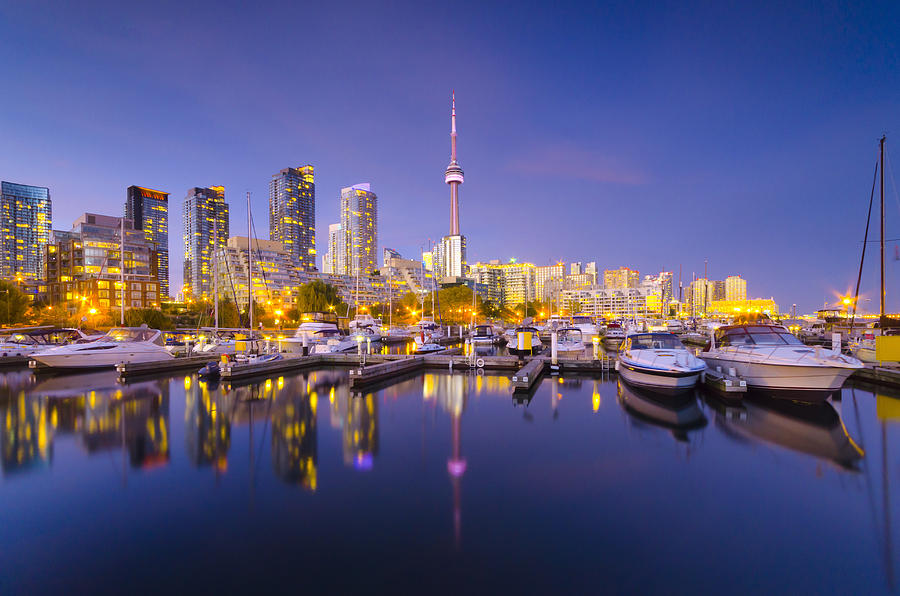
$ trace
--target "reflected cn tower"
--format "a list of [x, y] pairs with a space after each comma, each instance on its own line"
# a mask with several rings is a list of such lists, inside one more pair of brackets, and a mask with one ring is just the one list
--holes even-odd
[[457, 136], [456, 125], [455, 92], [451, 94], [451, 160], [445, 172], [445, 182], [450, 185], [451, 193], [450, 218], [450, 236], [460, 235], [459, 226], [459, 204], [458, 200], [459, 192], [459, 185], [464, 182], [464, 173], [457, 160]]

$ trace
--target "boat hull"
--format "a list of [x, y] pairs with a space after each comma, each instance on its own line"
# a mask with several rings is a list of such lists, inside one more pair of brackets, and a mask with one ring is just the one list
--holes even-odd
[[784, 392], [791, 400], [795, 394], [807, 401], [823, 401], [832, 393], [840, 389], [846, 380], [856, 369], [826, 366], [788, 365], [745, 362], [700, 355], [711, 369], [718, 367], [726, 371], [733, 367], [737, 375], [746, 381], [748, 388], [776, 392]]
[[32, 355], [32, 359], [46, 367], [71, 370], [112, 368], [121, 363], [138, 363], [157, 362], [174, 358], [171, 354], [158, 352], [120, 352], [111, 353], [93, 353], [89, 355], [81, 353], [63, 353], [59, 354], [47, 353], [40, 353]]
[[656, 389], [683, 391], [689, 390], [695, 387], [702, 371], [668, 371], [656, 369], [649, 369], [626, 361], [620, 360], [617, 364], [619, 375], [627, 382], [632, 385]]

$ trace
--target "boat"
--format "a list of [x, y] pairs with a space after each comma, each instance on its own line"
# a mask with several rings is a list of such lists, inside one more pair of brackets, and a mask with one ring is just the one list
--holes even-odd
[[557, 353], [583, 353], [585, 349], [585, 345], [583, 341], [583, 336], [580, 329], [573, 327], [565, 327], [558, 330], [557, 341]]
[[279, 351], [286, 353], [302, 353], [304, 346], [309, 347], [319, 344], [324, 343], [335, 334], [339, 334], [339, 330], [336, 322], [326, 321], [306, 321], [301, 323], [292, 337], [281, 338], [277, 340]]
[[644, 322], [646, 327], [646, 331], [651, 332], [668, 332], [668, 325], [666, 321], [659, 319], [649, 319]]
[[572, 322], [571, 326], [580, 329], [584, 337], [588, 338], [589, 340], [600, 335], [600, 329], [599, 327], [590, 316], [584, 315], [574, 315], [572, 318]]
[[343, 335], [336, 329], [332, 330], [322, 330], [315, 333], [314, 336], [315, 342], [310, 344], [313, 346], [312, 353], [319, 354], [336, 353], [357, 350], [360, 344], [355, 337]]
[[833, 392], [840, 389], [846, 379], [856, 370], [864, 367], [858, 359], [818, 347], [808, 347], [781, 325], [726, 325], [718, 330], [708, 349], [699, 355], [712, 370], [718, 367], [725, 371], [733, 369], [735, 374], [746, 381], [748, 388], [786, 393], [776, 396], [813, 402], [823, 401]]
[[619, 348], [617, 361], [615, 367], [623, 379], [630, 384], [649, 388], [676, 391], [692, 389], [696, 384], [701, 374], [706, 368], [705, 362], [691, 354], [675, 336], [666, 332], [654, 332], [629, 335]]
[[626, 336], [624, 328], [617, 322], [609, 322], [606, 327], [606, 332], [603, 338], [602, 342], [605, 349], [610, 351], [618, 349], [619, 345], [624, 341]]
[[498, 343], [500, 336], [496, 335], [492, 326], [490, 325], [476, 325], [471, 337], [471, 343], [478, 345], [493, 345]]
[[[507, 344], [506, 349], [510, 354], [519, 355], [535, 354], [541, 351], [543, 346], [542, 342], [540, 338], [538, 329], [530, 326], [521, 326], [506, 332]], [[530, 345], [523, 346], [520, 350], [518, 336], [519, 332], [524, 332], [531, 333]]]
[[376, 319], [370, 314], [359, 314], [355, 315], [354, 319], [349, 322], [348, 326], [352, 335], [362, 332], [368, 337], [376, 338], [371, 341], [380, 341], [382, 334], [381, 328], [382, 324], [381, 319]]
[[416, 336], [413, 347], [415, 352], [422, 354], [438, 352], [444, 350], [445, 348], [439, 344], [433, 342], [428, 339], [422, 339], [421, 336]]
[[22, 358], [58, 345], [79, 342], [83, 343], [89, 338], [82, 331], [72, 328], [58, 328], [50, 326], [43, 327], [33, 327], [10, 329], [5, 329], [1, 332], [7, 335], [0, 342], [0, 362], [5, 358]]
[[685, 329], [683, 324], [680, 320], [674, 319], [676, 320], [670, 320], [666, 322], [666, 331], [673, 334], [679, 335], [684, 333]]
[[198, 370], [198, 376], [201, 378], [216, 378], [220, 376], [220, 366], [218, 361], [213, 361], [206, 364], [205, 366]]
[[143, 324], [141, 327], [119, 327], [110, 329], [107, 334], [94, 342], [61, 346], [32, 354], [31, 358], [38, 365], [58, 369], [92, 369], [113, 367], [120, 363], [141, 363], [171, 360], [175, 357], [168, 352], [163, 344], [162, 333]]
[[412, 339], [412, 334], [410, 330], [402, 327], [389, 327], [386, 332], [382, 336], [381, 343], [405, 343]]

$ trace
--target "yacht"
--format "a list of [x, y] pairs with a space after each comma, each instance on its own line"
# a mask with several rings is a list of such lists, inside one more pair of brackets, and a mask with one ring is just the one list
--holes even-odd
[[35, 327], [3, 331], [10, 334], [0, 340], [0, 359], [9, 357], [18, 358], [29, 356], [35, 353], [61, 344], [78, 342], [83, 343], [89, 337], [79, 330], [69, 328]]
[[380, 341], [382, 334], [382, 323], [380, 319], [376, 319], [370, 314], [357, 314], [349, 323], [349, 328], [352, 335], [364, 330], [369, 330], [373, 333], [365, 332], [366, 337], [378, 337], [372, 341]]
[[435, 339], [443, 338], [443, 332], [442, 327], [435, 322], [431, 316], [423, 316], [421, 320], [415, 325], [415, 332], [420, 338], [423, 337]]
[[620, 323], [616, 322], [611, 322], [607, 324], [606, 331], [602, 341], [605, 349], [610, 350], [616, 350], [626, 337], [625, 332]]
[[691, 354], [675, 336], [666, 332], [655, 332], [629, 335], [618, 349], [618, 359], [615, 365], [616, 369], [624, 380], [630, 384], [657, 389], [672, 390], [685, 390], [693, 388], [706, 367], [705, 362]]
[[325, 320], [315, 320], [305, 321], [301, 323], [292, 337], [278, 339], [278, 345], [279, 351], [287, 353], [301, 353], [304, 345], [311, 346], [324, 343], [335, 334], [339, 334], [338, 326], [335, 318], [335, 321]]
[[37, 365], [60, 369], [91, 369], [112, 367], [120, 363], [138, 363], [171, 360], [175, 357], [167, 351], [163, 343], [162, 333], [158, 330], [149, 328], [145, 326], [128, 328], [123, 327], [110, 329], [108, 333], [94, 342], [61, 346], [32, 354], [32, 359]]
[[558, 330], [557, 348], [557, 352], [562, 353], [583, 353], [585, 349], [585, 345], [583, 341], [583, 336], [580, 329], [573, 327], [565, 327]]
[[580, 329], [584, 337], [590, 339], [600, 334], [600, 329], [598, 325], [597, 326], [591, 316], [583, 315], [574, 315], [572, 318], [572, 327]]
[[[535, 354], [541, 351], [543, 345], [537, 328], [529, 326], [521, 326], [506, 332], [507, 344], [507, 351], [511, 354], [519, 355], [520, 354]], [[526, 332], [531, 333], [530, 345], [523, 346], [524, 350], [519, 348], [518, 332]]]
[[431, 341], [427, 336], [423, 340], [421, 336], [416, 336], [414, 339], [414, 351], [417, 353], [424, 354], [438, 352], [444, 350], [444, 347]]
[[471, 337], [471, 343], [478, 345], [492, 345], [498, 342], [500, 336], [495, 335], [493, 327], [490, 325], [476, 325]]
[[830, 393], [840, 389], [846, 379], [855, 371], [865, 366], [858, 359], [818, 347], [808, 347], [781, 325], [757, 324], [753, 325], [733, 325], [720, 328], [709, 348], [699, 355], [710, 368], [733, 369], [738, 376], [745, 380], [749, 388], [797, 394], [797, 399], [814, 402], [824, 401]]
[[666, 330], [670, 333], [678, 335], [684, 333], [685, 329], [682, 321], [676, 319], [674, 320], [670, 320], [666, 322]]
[[332, 330], [322, 330], [315, 333], [313, 338], [310, 342], [313, 354], [321, 354], [345, 352], [358, 349], [359, 343], [355, 337], [342, 335], [337, 329]]

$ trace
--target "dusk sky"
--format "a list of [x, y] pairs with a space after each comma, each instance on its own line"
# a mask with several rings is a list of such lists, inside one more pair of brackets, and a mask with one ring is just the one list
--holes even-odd
[[[900, 3], [707, 3], [703, 9], [662, 2], [584, 3], [236, 3], [65, 3], [7, 0], [0, 4], [0, 71], [3, 83], [0, 116], [0, 179], [51, 188], [54, 229], [67, 229], [83, 211], [121, 215], [127, 186], [134, 184], [170, 192], [170, 264], [172, 293], [181, 287], [182, 201], [191, 186], [224, 185], [231, 208], [231, 235], [246, 235], [245, 192], [251, 191], [256, 229], [266, 238], [268, 180], [281, 168], [312, 163], [316, 171], [318, 253], [327, 250], [327, 225], [338, 221], [339, 188], [368, 181], [379, 198], [379, 243], [411, 257], [449, 231], [449, 190], [442, 177], [449, 160], [449, 98], [455, 88], [459, 122], [459, 160], [467, 177], [460, 190], [461, 230], [468, 237], [469, 261], [516, 258], [544, 265], [557, 260], [597, 261], [601, 269], [627, 265], [646, 273], [682, 269], [686, 285], [708, 257], [710, 278], [742, 274], [752, 297], [774, 297], [782, 309], [814, 310], [854, 283], [879, 137], [887, 134], [889, 158], [900, 168]], [[900, 175], [887, 169], [887, 238], [900, 238], [900, 204], [893, 181]], [[889, 308], [900, 309], [900, 265], [890, 242], [887, 265]], [[874, 243], [863, 284], [867, 308], [877, 308], [877, 248]]]

